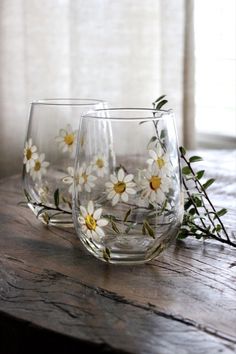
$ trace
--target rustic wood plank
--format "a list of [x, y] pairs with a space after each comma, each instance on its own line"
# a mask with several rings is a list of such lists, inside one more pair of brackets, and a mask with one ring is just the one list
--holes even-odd
[[[160, 258], [142, 266], [120, 266], [108, 265], [97, 260], [85, 252], [75, 234], [74, 230], [65, 230], [41, 225], [29, 210], [18, 206], [17, 203], [22, 200], [22, 192], [18, 176], [0, 181], [0, 327], [0, 344], [5, 337], [3, 322], [17, 325], [18, 321], [33, 326], [30, 334], [37, 333], [36, 338], [40, 338], [42, 331], [49, 334], [47, 338], [57, 335], [56, 343], [70, 343], [72, 353], [74, 348], [96, 348], [96, 352], [112, 352], [119, 351], [134, 353], [234, 353], [236, 348], [236, 250], [213, 241], [203, 242], [191, 239], [173, 244]], [[214, 199], [221, 207], [225, 206], [231, 209], [225, 219], [225, 223], [230, 230], [236, 231], [235, 199], [236, 193], [235, 182], [235, 173], [229, 163], [235, 156], [221, 153], [225, 156], [219, 181], [214, 188]], [[208, 169], [211, 177], [219, 173], [214, 162]], [[20, 333], [23, 339], [28, 329]]]

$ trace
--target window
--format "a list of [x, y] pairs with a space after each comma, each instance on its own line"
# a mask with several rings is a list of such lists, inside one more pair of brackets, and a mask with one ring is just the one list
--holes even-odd
[[196, 106], [196, 126], [199, 143], [205, 145], [213, 144], [214, 147], [227, 146], [235, 147], [236, 137], [236, 0], [195, 0], [195, 43], [196, 49], [195, 53], [196, 67], [196, 74], [195, 78], [196, 84], [196, 96], [195, 100]]

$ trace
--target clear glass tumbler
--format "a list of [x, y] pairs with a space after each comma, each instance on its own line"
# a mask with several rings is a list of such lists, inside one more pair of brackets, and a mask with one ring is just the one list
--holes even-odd
[[[135, 264], [147, 262], [160, 254], [171, 242], [176, 236], [182, 221], [183, 213], [183, 203], [181, 177], [177, 138], [173, 113], [169, 111], [159, 111], [151, 109], [129, 108], [116, 108], [112, 109], [98, 110], [82, 115], [78, 137], [79, 143], [83, 138], [83, 146], [78, 147], [75, 162], [75, 172], [80, 176], [85, 168], [89, 171], [86, 178], [94, 182], [90, 189], [77, 190], [77, 179], [74, 177], [73, 212], [73, 217], [75, 228], [79, 238], [87, 250], [100, 260], [120, 264]], [[97, 129], [102, 125], [108, 125], [109, 129]], [[110, 140], [110, 144], [105, 143]]]
[[[30, 110], [27, 134], [24, 147], [23, 170], [23, 182], [25, 194], [28, 200], [28, 205], [37, 217], [45, 224], [56, 225], [66, 227], [73, 227], [72, 214], [72, 196], [74, 172], [74, 162], [77, 140], [79, 122], [82, 112], [86, 112], [98, 108], [107, 108], [105, 101], [94, 99], [46, 99], [37, 101], [30, 103]], [[80, 135], [79, 142], [82, 147], [83, 145], [84, 136]], [[82, 177], [79, 184], [83, 185]]]

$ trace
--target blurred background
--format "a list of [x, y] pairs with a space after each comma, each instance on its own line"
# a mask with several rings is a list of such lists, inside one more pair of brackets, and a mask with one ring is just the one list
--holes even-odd
[[95, 98], [107, 100], [113, 106], [151, 107], [153, 101], [160, 95], [167, 94], [168, 106], [175, 111], [180, 144], [189, 149], [202, 148], [236, 148], [236, 0], [62, 0], [0, 0], [0, 177], [21, 172], [23, 149], [27, 126], [29, 105], [31, 101], [46, 98]]

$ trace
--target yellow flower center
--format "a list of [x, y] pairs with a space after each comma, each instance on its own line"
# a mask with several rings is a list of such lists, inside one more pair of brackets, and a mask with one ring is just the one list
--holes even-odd
[[88, 229], [91, 230], [95, 230], [97, 225], [96, 222], [96, 221], [93, 217], [93, 215], [88, 214], [85, 219], [85, 223]]
[[156, 161], [156, 162], [160, 169], [161, 168], [165, 165], [165, 162], [163, 158], [159, 157], [158, 157]]
[[64, 140], [65, 143], [69, 146], [73, 144], [74, 142], [74, 136], [72, 133], [70, 134], [65, 135]]
[[150, 180], [150, 188], [155, 191], [159, 188], [160, 188], [161, 182], [161, 178], [157, 176], [152, 176]]
[[104, 161], [101, 159], [97, 159], [96, 164], [98, 168], [103, 168], [104, 166]]
[[114, 189], [116, 193], [121, 194], [125, 191], [126, 187], [126, 184], [123, 182], [118, 181], [114, 186]]
[[84, 183], [87, 183], [88, 179], [88, 175], [85, 174], [87, 173], [83, 173], [82, 176], [84, 179]]
[[32, 152], [30, 148], [29, 147], [26, 151], [26, 156], [27, 160], [30, 160], [32, 156]]
[[34, 166], [34, 170], [37, 171], [39, 171], [41, 167], [41, 165], [40, 161], [36, 161]]

